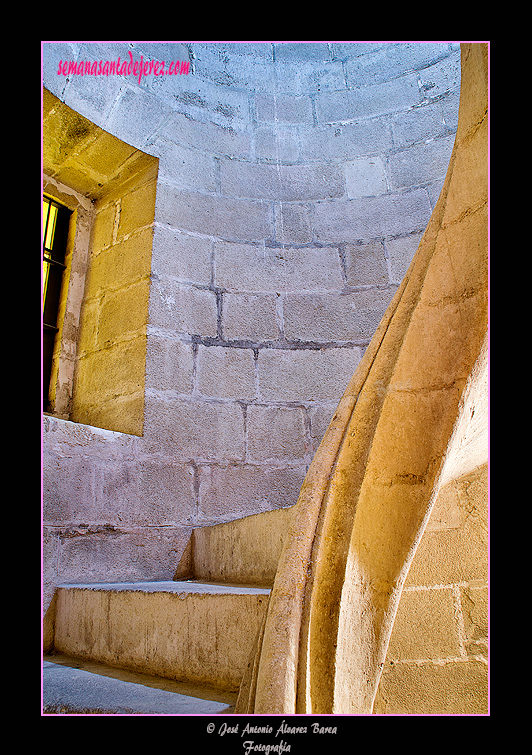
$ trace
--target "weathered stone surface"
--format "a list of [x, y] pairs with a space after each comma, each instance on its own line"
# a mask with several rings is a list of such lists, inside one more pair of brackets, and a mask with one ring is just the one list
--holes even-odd
[[303, 402], [324, 401], [339, 399], [338, 382], [345, 382], [360, 360], [360, 352], [359, 348], [349, 349], [333, 349], [310, 349], [294, 351], [283, 349], [266, 349], [260, 351], [258, 360], [259, 382], [259, 395], [263, 401]]
[[361, 158], [346, 163], [345, 165], [347, 194], [349, 198], [355, 198], [367, 196], [376, 196], [386, 193], [388, 188], [387, 183], [385, 166], [383, 160], [378, 157], [373, 158]]
[[317, 249], [313, 247], [291, 248], [267, 247], [220, 242], [215, 244], [215, 284], [230, 292], [274, 292], [320, 290], [338, 290], [343, 286], [340, 259], [336, 248], [325, 248]]
[[176, 680], [212, 684], [222, 689], [237, 690], [263, 616], [269, 592], [267, 588], [229, 587], [190, 582], [167, 581], [112, 584], [63, 586], [58, 591], [55, 640], [56, 649], [61, 652]]
[[317, 119], [319, 123], [366, 119], [394, 112], [398, 110], [410, 108], [420, 103], [421, 98], [417, 82], [417, 76], [413, 74], [407, 74], [396, 79], [344, 91], [318, 94], [316, 100]]
[[332, 342], [369, 341], [393, 296], [394, 288], [364, 290], [344, 295], [287, 295], [284, 305], [284, 331], [287, 339], [328, 343]]
[[365, 241], [408, 233], [425, 227], [431, 215], [431, 208], [428, 196], [424, 189], [416, 189], [404, 194], [390, 194], [352, 199], [345, 203], [326, 201], [318, 202], [315, 207], [313, 225], [317, 240], [324, 243], [336, 243], [340, 240], [351, 242]]
[[193, 389], [194, 362], [192, 344], [183, 342], [179, 340], [171, 340], [154, 335], [149, 335], [147, 346], [147, 362], [149, 366], [147, 371], [146, 380], [146, 388], [161, 391], [174, 391], [179, 394], [183, 393], [191, 394]]
[[[242, 407], [236, 403], [198, 400], [193, 401], [159, 398], [149, 398], [146, 402], [146, 414], [147, 428], [145, 434], [145, 448], [148, 453], [160, 452], [181, 460], [225, 459], [232, 460], [242, 460], [244, 455], [244, 431]], [[205, 426], [211, 430], [207, 438], [204, 431]]]
[[[446, 663], [435, 665], [399, 664], [387, 665], [383, 672], [382, 685], [373, 711], [377, 714], [406, 714], [414, 709], [422, 715], [460, 715], [485, 714], [488, 707], [488, 678], [487, 667], [481, 662], [472, 662], [463, 661]], [[460, 690], [459, 696], [449, 695], [446, 690]], [[387, 703], [388, 697], [395, 702]]]
[[[459, 51], [456, 44], [324, 43], [188, 43], [43, 43], [43, 155], [47, 189], [67, 204], [77, 196], [76, 245], [85, 235], [90, 258], [87, 281], [77, 252], [72, 258], [71, 291], [89, 294], [76, 323], [68, 301], [53, 411], [77, 422], [55, 422], [44, 438], [44, 509], [46, 513], [46, 595], [48, 600], [66, 565], [71, 580], [83, 580], [86, 574], [135, 579], [169, 574], [191, 527], [294, 504], [307, 467], [331, 419], [336, 404], [375, 328], [379, 303], [403, 280], [444, 181], [431, 174], [445, 159], [435, 148], [451, 141], [457, 124]], [[191, 73], [179, 76], [65, 76], [57, 73], [59, 62], [127, 58], [129, 50], [135, 59], [172, 59], [187, 54]], [[81, 355], [78, 379], [88, 398], [70, 414], [76, 347]], [[440, 536], [455, 521], [463, 487], [453, 491], [452, 511], [439, 514]], [[152, 164], [153, 195], [134, 180]], [[123, 430], [117, 437], [97, 434], [95, 424]], [[474, 247], [474, 234], [463, 231], [462, 243]], [[175, 541], [159, 539], [159, 529], [175, 534]], [[339, 348], [354, 332], [357, 345]], [[427, 280], [427, 307], [435, 302]], [[92, 200], [97, 200], [91, 238]]]
[[[294, 465], [285, 465], [277, 461], [275, 465], [242, 464], [202, 465], [200, 471], [200, 479], [199, 494], [200, 498], [199, 521], [204, 524], [247, 516], [257, 512], [292, 506], [297, 500], [298, 493], [305, 475], [305, 465], [301, 463]], [[249, 490], [253, 490], [253, 500], [250, 500]]]
[[[297, 713], [371, 713], [375, 702], [377, 712], [405, 712], [412, 684], [423, 690], [426, 699], [417, 698], [414, 709], [432, 713], [486, 713], [486, 664], [467, 655], [458, 604], [457, 582], [474, 579], [467, 571], [474, 527], [480, 544], [484, 531], [479, 513], [486, 498], [479, 477], [487, 459], [487, 384], [487, 216], [487, 46], [475, 43], [462, 45], [463, 78], [458, 132], [445, 184], [416, 255], [343, 396], [303, 484], [295, 510], [291, 533], [283, 549], [256, 655], [241, 686], [237, 712], [292, 714]], [[425, 529], [435, 497], [465, 475], [473, 475], [461, 487], [465, 508], [477, 515], [465, 519], [464, 527], [427, 530], [425, 537], [433, 538], [452, 533], [470, 542], [454, 543], [452, 563], [465, 571], [442, 580], [439, 562], [440, 589], [403, 590], [408, 570], [422, 552]], [[485, 580], [486, 542], [477, 550], [477, 579]], [[388, 648], [402, 657], [385, 670], [382, 689], [377, 693]], [[395, 82], [397, 98], [404, 96], [411, 78], [407, 75]], [[404, 628], [434, 623], [440, 630], [417, 634]], [[332, 96], [321, 95], [319, 113], [334, 102]], [[435, 565], [435, 551], [430, 542], [430, 559], [421, 558], [419, 563]], [[399, 679], [407, 695], [390, 688]], [[457, 275], [448, 276], [448, 265], [456, 265]], [[354, 103], [346, 95], [342, 101], [346, 109]], [[389, 641], [397, 614], [396, 635]], [[367, 89], [381, 94], [380, 84]], [[435, 586], [435, 574], [425, 588]], [[472, 421], [477, 409], [482, 419]]]
[[255, 364], [254, 355], [252, 349], [225, 348], [216, 346], [208, 347], [200, 346], [198, 352], [197, 373], [198, 389], [200, 394], [214, 398], [251, 400], [256, 397], [255, 373]]
[[[345, 259], [346, 279], [348, 285], [355, 287], [373, 285], [384, 285], [388, 283], [388, 272], [384, 244], [380, 242], [371, 242], [367, 244], [346, 245], [343, 249]], [[410, 262], [416, 249], [411, 252]], [[392, 280], [389, 282], [401, 282]]]
[[300, 459], [304, 457], [306, 450], [306, 436], [305, 419], [303, 409], [299, 407], [276, 407], [260, 406], [249, 406], [247, 413], [247, 426], [248, 438], [247, 449], [250, 460], [257, 462], [262, 462], [275, 459]]
[[219, 582], [253, 584], [272, 586], [280, 554], [294, 511], [293, 506], [274, 510], [219, 524], [195, 529], [193, 535], [193, 562], [190, 573], [197, 579], [210, 580]]
[[338, 166], [326, 164], [306, 166], [298, 166], [253, 164], [230, 160], [221, 162], [221, 183], [222, 193], [235, 197], [250, 197], [256, 199], [274, 199], [287, 202], [301, 200], [306, 201], [334, 197], [343, 197], [345, 190], [345, 180], [342, 170]]
[[215, 337], [217, 333], [217, 305], [215, 293], [209, 290], [190, 285], [183, 284], [169, 278], [162, 278], [152, 282], [150, 297], [150, 314], [151, 324], [156, 327], [183, 334], [198, 334]]
[[231, 294], [224, 294], [223, 305], [223, 317], [222, 330], [224, 338], [228, 340], [247, 340], [258, 343], [277, 339], [279, 335], [280, 323], [277, 309], [278, 297], [274, 294], [261, 294], [247, 293]]
[[160, 184], [157, 199], [156, 218], [178, 229], [239, 241], [258, 241], [271, 237], [270, 212], [266, 203], [262, 200], [235, 199], [231, 197], [224, 197], [183, 190]]

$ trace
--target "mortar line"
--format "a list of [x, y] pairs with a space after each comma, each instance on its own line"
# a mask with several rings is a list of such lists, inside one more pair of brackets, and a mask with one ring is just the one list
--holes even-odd
[[255, 397], [254, 402], [260, 402], [261, 400], [260, 389], [258, 360], [259, 356], [259, 351], [258, 347], [253, 349], [254, 361], [254, 369], [255, 393]]
[[460, 655], [465, 658], [467, 657], [466, 642], [466, 635], [464, 618], [459, 587], [455, 585], [452, 589], [453, 601], [456, 626], [458, 641], [460, 649]]

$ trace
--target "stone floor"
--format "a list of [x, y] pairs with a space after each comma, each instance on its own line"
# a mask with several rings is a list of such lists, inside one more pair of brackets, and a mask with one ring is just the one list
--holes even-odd
[[42, 710], [44, 714], [64, 715], [69, 714], [128, 715], [206, 715], [232, 713], [237, 694], [177, 682], [143, 674], [117, 669], [97, 663], [75, 659], [61, 655], [47, 655], [43, 662]]

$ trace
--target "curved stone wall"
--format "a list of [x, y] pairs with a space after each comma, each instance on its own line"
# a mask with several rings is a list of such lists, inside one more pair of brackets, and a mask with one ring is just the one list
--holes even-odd
[[[73, 471], [68, 453], [54, 445], [53, 477], [69, 481], [91, 501], [68, 522], [84, 552], [102, 553], [104, 538], [135, 531], [123, 553], [130, 553], [160, 530], [213, 523], [295, 503], [304, 475], [340, 398], [414, 254], [443, 184], [456, 132], [460, 83], [460, 49], [456, 43], [191, 43], [47, 43], [43, 45], [43, 85], [61, 101], [119, 139], [159, 159], [148, 321], [143, 437], [118, 441], [129, 452], [121, 463], [113, 435], [113, 470], [102, 471], [102, 432]], [[116, 61], [183, 61], [191, 66], [178, 75], [148, 73], [141, 75], [63, 75], [65, 61]], [[68, 484], [54, 482], [54, 511], [69, 497]], [[54, 546], [54, 564], [74, 540], [64, 539]], [[66, 522], [49, 519], [53, 538]], [[124, 516], [124, 505], [134, 500], [135, 517]], [[60, 428], [62, 443], [68, 445], [68, 423]], [[170, 564], [157, 550], [151, 559]], [[139, 568], [154, 575], [144, 560]]]

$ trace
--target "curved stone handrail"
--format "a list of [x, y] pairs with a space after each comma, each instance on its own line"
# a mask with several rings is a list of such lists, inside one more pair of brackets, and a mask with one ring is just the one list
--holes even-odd
[[458, 129], [444, 187], [412, 264], [342, 398], [301, 488], [291, 532], [280, 561], [257, 651], [241, 687], [236, 712], [265, 713], [371, 713], [385, 655], [404, 580], [428, 519], [465, 387], [486, 338], [488, 323], [488, 119], [488, 45], [470, 43], [462, 45], [462, 81]]

